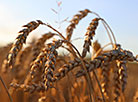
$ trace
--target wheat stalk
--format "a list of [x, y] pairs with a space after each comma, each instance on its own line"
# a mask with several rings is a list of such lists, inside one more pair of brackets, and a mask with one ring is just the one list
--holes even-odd
[[10, 102], [13, 102], [13, 100], [10, 94], [9, 93], [8, 89], [5, 84], [1, 76], [0, 75], [0, 80], [2, 83], [6, 91], [6, 92], [8, 95]]

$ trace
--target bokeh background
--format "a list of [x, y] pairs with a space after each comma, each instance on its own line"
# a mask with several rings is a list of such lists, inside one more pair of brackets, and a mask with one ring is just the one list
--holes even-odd
[[[10, 42], [14, 41], [18, 33], [18, 32], [21, 28], [21, 26], [29, 22], [30, 21], [39, 19], [50, 24], [61, 32], [65, 35], [65, 28], [67, 27], [69, 23], [68, 22], [73, 16], [75, 14], [80, 10], [86, 9], [86, 8], [98, 13], [98, 14], [106, 20], [111, 27], [113, 31], [115, 34], [117, 41], [121, 44], [123, 48], [131, 50], [134, 54], [138, 54], [138, 47], [137, 43], [138, 39], [138, 5], [138, 0], [0, 0], [0, 45], [4, 45]], [[73, 38], [71, 39], [82, 38], [78, 40], [73, 41], [79, 48], [81, 51], [84, 36], [86, 29], [90, 22], [95, 16], [91, 14], [89, 14], [86, 18], [81, 21], [74, 32]], [[97, 30], [96, 36], [94, 40], [98, 39], [100, 43], [104, 44], [109, 42], [108, 37], [101, 23]], [[32, 36], [39, 36], [49, 31], [50, 29], [42, 26], [34, 32], [36, 34], [30, 34], [29, 38], [32, 38]], [[66, 20], [67, 21], [63, 22], [62, 21]]]

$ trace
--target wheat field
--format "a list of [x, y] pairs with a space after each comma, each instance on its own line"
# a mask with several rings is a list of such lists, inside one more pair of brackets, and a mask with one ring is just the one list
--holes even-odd
[[[22, 26], [24, 28], [18, 32], [18, 35], [15, 40], [11, 43], [5, 46], [0, 47], [0, 98], [1, 102], [138, 102], [138, 65], [138, 61], [137, 56], [134, 56], [132, 52], [127, 49], [123, 49], [116, 39], [114, 34], [112, 30], [105, 20], [96, 13], [90, 10], [86, 9], [80, 11], [74, 15], [66, 29], [66, 34], [63, 34], [58, 30], [49, 24], [45, 23], [40, 20], [32, 21]], [[71, 38], [74, 30], [77, 29], [77, 25], [85, 18], [87, 19], [87, 14], [92, 14], [97, 17], [91, 20], [88, 26], [85, 34], [84, 43], [81, 47], [82, 47], [82, 51], [79, 51], [76, 47], [76, 45], [72, 44]], [[110, 42], [103, 47], [98, 41], [99, 40], [93, 41], [93, 40], [96, 35], [96, 31], [101, 24], [105, 29], [108, 35]], [[40, 26], [44, 26], [49, 28], [53, 30], [53, 32], [46, 32], [39, 38], [32, 39], [31, 43], [26, 46], [26, 40], [29, 35], [34, 33], [32, 32]], [[59, 50], [57, 50], [61, 48], [68, 52], [64, 54], [60, 54]], [[108, 46], [111, 44], [112, 48], [108, 50], [103, 49]], [[56, 36], [60, 37], [57, 39], [53, 38]]]

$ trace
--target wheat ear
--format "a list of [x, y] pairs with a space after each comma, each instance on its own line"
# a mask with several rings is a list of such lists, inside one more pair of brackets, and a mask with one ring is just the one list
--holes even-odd
[[[116, 50], [111, 50], [111, 51], [107, 53], [103, 53], [103, 54], [95, 58], [93, 59], [95, 60], [90, 61], [90, 65], [89, 66], [91, 67], [88, 67], [87, 71], [90, 72], [100, 67], [102, 67], [103, 64], [101, 63], [105, 61], [103, 60], [108, 60], [108, 62], [115, 61], [113, 60], [127, 61], [136, 61], [136, 58], [134, 57], [132, 52], [125, 50], [118, 50], [114, 49]], [[76, 77], [81, 77], [79, 76], [85, 75], [84, 72], [84, 70], [81, 70], [77, 72]]]
[[[116, 66], [118, 65], [114, 66], [114, 74], [113, 78], [114, 82], [114, 92], [113, 90], [114, 94], [114, 102], [118, 102], [119, 101], [119, 97], [121, 92], [120, 93], [121, 87], [121, 83], [119, 78], [120, 76], [119, 71], [119, 67]], [[117, 64], [117, 63], [118, 62], [114, 63]]]
[[118, 102], [119, 100], [120, 94], [121, 96], [121, 91], [124, 92], [127, 82], [127, 72], [126, 61], [119, 61], [119, 60], [115, 63], [117, 63], [117, 67], [115, 67], [114, 72], [114, 94], [115, 98], [114, 96], [114, 102]]
[[45, 69], [43, 74], [43, 78], [46, 90], [48, 90], [49, 86], [50, 88], [53, 81], [53, 72], [55, 69], [56, 58], [58, 54], [56, 50], [58, 48], [61, 46], [62, 46], [63, 41], [59, 40], [57, 41], [52, 42], [54, 43], [49, 44], [47, 54], [47, 60], [44, 66], [44, 70]]
[[41, 83], [37, 84], [33, 83], [30, 85], [23, 84], [11, 83], [10, 86], [15, 88], [16, 89], [22, 89], [23, 91], [32, 93], [36, 91], [38, 92], [42, 91], [41, 92], [45, 91], [45, 87], [43, 83]]
[[98, 20], [99, 22], [100, 18], [96, 18], [94, 19], [93, 19], [91, 23], [89, 25], [87, 29], [87, 31], [85, 35], [86, 36], [85, 41], [83, 46], [82, 57], [84, 58], [86, 56], [87, 52], [89, 52], [90, 51], [91, 41], [92, 40], [94, 35], [95, 35], [95, 31], [98, 25]]
[[121, 83], [122, 85], [122, 92], [124, 92], [126, 88], [127, 80], [127, 70], [126, 61], [119, 61], [118, 66], [120, 69], [119, 71]]
[[108, 100], [109, 96], [108, 90], [109, 86], [108, 84], [109, 82], [109, 73], [110, 69], [109, 68], [109, 64], [108, 60], [106, 61], [105, 59], [104, 62], [101, 63], [103, 64], [101, 68], [102, 70], [102, 76], [103, 76], [101, 85], [102, 87], [102, 91], [106, 99]]
[[19, 30], [19, 35], [18, 36], [14, 42], [10, 51], [9, 52], [7, 59], [7, 63], [5, 64], [9, 64], [8, 65], [11, 69], [15, 61], [17, 55], [22, 48], [23, 44], [26, 43], [26, 39], [30, 32], [31, 32], [37, 28], [40, 24], [43, 24], [42, 21], [38, 20], [36, 21], [32, 21], [22, 27], [26, 27], [26, 28], [20, 31]]
[[66, 36], [67, 34], [66, 38], [69, 42], [70, 41], [73, 31], [74, 30], [76, 26], [82, 18], [86, 17], [89, 12], [90, 14], [90, 10], [86, 9], [82, 11], [80, 11], [80, 14], [78, 14], [74, 15], [74, 16], [70, 22], [72, 23], [66, 28]]

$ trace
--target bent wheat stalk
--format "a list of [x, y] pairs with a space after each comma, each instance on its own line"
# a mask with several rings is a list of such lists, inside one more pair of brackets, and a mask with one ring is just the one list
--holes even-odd
[[[115, 42], [115, 46], [117, 44], [115, 36], [112, 30], [105, 20], [99, 16], [100, 15], [95, 12], [91, 11], [91, 13], [92, 13], [98, 17], [101, 18], [102, 22], [102, 23], [104, 27], [107, 32], [109, 38], [112, 45], [113, 48], [114, 46], [114, 44]], [[113, 39], [113, 41], [111, 37], [112, 34]], [[109, 29], [110, 30], [110, 32], [107, 30]], [[111, 31], [111, 34], [111, 35], [110, 35], [110, 33]], [[114, 39], [114, 43], [113, 42]]]

